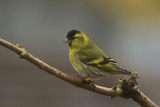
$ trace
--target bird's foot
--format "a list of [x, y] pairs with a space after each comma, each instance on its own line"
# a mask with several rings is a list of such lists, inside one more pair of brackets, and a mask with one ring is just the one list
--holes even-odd
[[91, 86], [95, 87], [94, 83], [94, 79], [87, 77], [76, 76], [80, 79], [80, 80], [82, 84], [87, 84]]

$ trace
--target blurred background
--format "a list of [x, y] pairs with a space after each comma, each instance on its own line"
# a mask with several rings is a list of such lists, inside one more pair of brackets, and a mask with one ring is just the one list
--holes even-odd
[[[140, 85], [140, 89], [151, 99], [157, 104], [160, 105], [160, 96], [159, 92], [160, 84], [160, 40], [160, 1], [158, 0], [81, 0], [0, 0], [0, 37], [14, 44], [19, 43], [32, 54], [54, 67], [64, 72], [76, 77], [79, 74], [74, 71], [68, 59], [68, 46], [63, 44], [62, 42], [65, 38], [68, 31], [74, 28], [80, 29], [86, 33], [89, 38], [111, 57], [117, 61], [123, 68], [133, 71], [139, 72], [139, 77], [138, 81]], [[126, 100], [118, 97], [111, 99], [109, 97], [97, 94], [71, 85], [41, 70], [23, 59], [19, 59], [17, 55], [4, 47], [0, 46], [0, 107], [63, 107], [61, 106], [70, 107], [95, 107], [99, 106], [104, 107], [114, 107], [118, 106], [125, 107], [138, 107], [139, 105], [131, 99]], [[118, 84], [118, 77], [121, 75], [115, 75], [96, 81], [96, 84], [108, 87]]]

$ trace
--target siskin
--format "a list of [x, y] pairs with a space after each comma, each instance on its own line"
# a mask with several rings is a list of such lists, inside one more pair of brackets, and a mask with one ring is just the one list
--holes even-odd
[[109, 57], [98, 47], [81, 31], [74, 29], [70, 31], [69, 31], [64, 42], [65, 43], [67, 43], [69, 47], [69, 58], [70, 62], [76, 71], [82, 75], [84, 76], [82, 77], [96, 79], [110, 75], [115, 74], [121, 74], [132, 75], [132, 72], [126, 70], [121, 68], [113, 59]]

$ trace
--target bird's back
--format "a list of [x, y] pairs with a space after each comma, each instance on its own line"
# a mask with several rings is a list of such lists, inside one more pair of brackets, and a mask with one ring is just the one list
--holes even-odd
[[95, 68], [99, 70], [98, 72], [97, 70], [94, 72], [98, 73], [97, 72], [105, 76], [111, 74], [126, 74], [130, 75], [132, 73], [128, 71], [121, 68], [113, 59], [109, 57], [97, 46], [91, 41], [89, 39], [88, 43], [89, 42], [82, 50], [77, 53], [77, 57], [82, 64], [81, 65], [83, 66], [92, 67], [92, 69]]

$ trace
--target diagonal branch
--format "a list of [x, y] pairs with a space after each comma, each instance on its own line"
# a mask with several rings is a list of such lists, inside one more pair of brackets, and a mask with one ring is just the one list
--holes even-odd
[[[43, 70], [63, 80], [69, 83], [78, 87], [83, 88], [90, 91], [104, 95], [114, 97], [121, 96], [119, 97], [124, 97], [126, 98], [124, 95], [124, 90], [122, 88], [118, 88], [112, 89], [114, 88], [108, 88], [97, 85], [92, 86], [87, 84], [83, 84], [80, 78], [75, 78], [57, 69], [53, 67], [52, 67], [46, 63], [35, 57], [28, 52], [18, 44], [17, 45], [13, 45], [13, 44], [7, 41], [0, 38], [0, 45], [1, 45], [11, 50], [19, 55], [21, 59], [22, 58], [25, 59], [38, 67]], [[159, 107], [153, 102], [146, 96], [141, 92], [135, 92], [140, 94], [136, 95], [131, 91], [132, 96], [128, 97], [127, 98], [131, 98], [138, 103], [143, 107]]]

